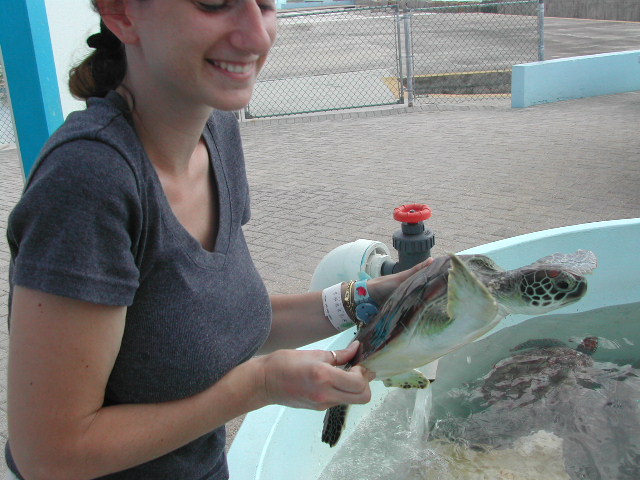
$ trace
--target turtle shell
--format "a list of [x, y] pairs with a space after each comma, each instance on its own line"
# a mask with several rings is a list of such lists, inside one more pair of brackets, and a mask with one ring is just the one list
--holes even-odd
[[386, 346], [422, 318], [429, 317], [429, 322], [423, 327], [432, 333], [445, 329], [452, 321], [448, 296], [449, 290], [449, 276], [453, 261], [459, 264], [463, 262], [474, 278], [473, 283], [481, 283], [488, 278], [505, 271], [493, 261], [484, 255], [447, 255], [435, 258], [429, 266], [420, 270], [400, 285], [383, 305], [379, 313], [373, 320], [358, 331], [355, 340], [360, 342], [359, 350], [349, 365], [356, 365]]
[[359, 330], [354, 340], [359, 340], [360, 346], [357, 353], [351, 361], [349, 365], [357, 365], [374, 353], [383, 348], [411, 325], [419, 317], [418, 313], [427, 306], [434, 325], [444, 328], [451, 320], [447, 313], [448, 276], [451, 263], [450, 256], [437, 257], [428, 267], [420, 270], [400, 285], [383, 305], [377, 316], [368, 324]]

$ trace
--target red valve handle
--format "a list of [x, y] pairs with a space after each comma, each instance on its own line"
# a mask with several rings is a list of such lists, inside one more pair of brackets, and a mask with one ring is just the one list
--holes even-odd
[[393, 216], [395, 220], [408, 223], [417, 223], [429, 219], [432, 213], [431, 209], [425, 204], [408, 204], [395, 208]]

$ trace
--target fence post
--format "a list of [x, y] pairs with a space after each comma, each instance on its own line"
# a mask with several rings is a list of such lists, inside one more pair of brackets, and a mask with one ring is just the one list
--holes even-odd
[[413, 108], [414, 96], [413, 60], [411, 24], [411, 11], [405, 8], [403, 17], [404, 21], [405, 45], [405, 51], [407, 71], [407, 86], [408, 106]]
[[545, 13], [544, 0], [539, 0], [538, 3], [538, 57], [538, 61], [544, 61], [545, 54], [544, 47], [544, 21]]
[[393, 8], [395, 12], [396, 22], [396, 33], [398, 70], [399, 96], [398, 102], [404, 104], [404, 85], [403, 76], [402, 53], [402, 48], [401, 25], [401, 18], [399, 12], [399, 6], [395, 5]]

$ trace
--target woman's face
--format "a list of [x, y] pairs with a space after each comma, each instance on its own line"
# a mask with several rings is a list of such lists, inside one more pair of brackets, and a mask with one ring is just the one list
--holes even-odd
[[221, 110], [237, 110], [248, 104], [258, 75], [276, 38], [276, 21], [275, 0], [135, 0], [127, 2], [128, 15], [132, 20], [138, 40], [127, 48], [129, 73], [143, 80], [144, 85], [156, 94], [181, 102], [192, 102], [199, 105], [204, 104]]

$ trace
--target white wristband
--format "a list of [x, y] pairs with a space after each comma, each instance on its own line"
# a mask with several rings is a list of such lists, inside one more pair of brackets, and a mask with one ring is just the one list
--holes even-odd
[[345, 310], [342, 299], [342, 284], [340, 283], [322, 290], [322, 294], [324, 313], [334, 327], [339, 331], [344, 331], [353, 325], [353, 322]]

